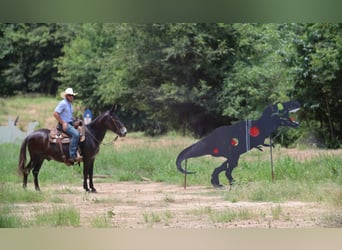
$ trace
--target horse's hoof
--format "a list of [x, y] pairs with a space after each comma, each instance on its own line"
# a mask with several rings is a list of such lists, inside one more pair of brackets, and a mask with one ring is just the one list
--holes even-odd
[[96, 189], [92, 189], [91, 192], [92, 193], [97, 193], [97, 190]]

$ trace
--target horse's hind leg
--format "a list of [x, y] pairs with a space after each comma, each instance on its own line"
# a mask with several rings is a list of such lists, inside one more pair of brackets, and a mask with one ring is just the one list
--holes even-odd
[[38, 181], [38, 177], [39, 171], [41, 167], [44, 160], [45, 159], [41, 160], [40, 160], [35, 163], [32, 171], [34, 179], [35, 190], [38, 191], [40, 191], [40, 189]]
[[26, 189], [27, 187], [28, 176], [33, 167], [32, 168], [33, 162], [30, 160], [28, 164], [27, 164], [23, 170], [22, 175], [23, 173], [23, 188]]
[[26, 189], [27, 187], [28, 174], [25, 172], [23, 174], [23, 188]]

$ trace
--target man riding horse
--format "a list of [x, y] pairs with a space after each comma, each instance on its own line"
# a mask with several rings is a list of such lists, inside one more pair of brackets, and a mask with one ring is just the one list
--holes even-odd
[[78, 130], [74, 127], [73, 120], [73, 108], [72, 104], [74, 97], [78, 93], [74, 93], [72, 88], [67, 88], [62, 94], [63, 100], [59, 102], [54, 111], [53, 115], [58, 122], [58, 128], [67, 134], [71, 137], [69, 147], [69, 160], [67, 160], [71, 163], [78, 162], [82, 161], [82, 157], [77, 155], [77, 151], [80, 134]]
[[[59, 135], [57, 139], [51, 137], [52, 133], [51, 129], [43, 128], [30, 133], [23, 141], [20, 150], [19, 156], [18, 171], [23, 177], [23, 187], [27, 188], [28, 176], [32, 170], [34, 184], [37, 191], [40, 190], [38, 178], [39, 172], [44, 161], [45, 160], [53, 160], [71, 165], [66, 159], [66, 155], [68, 155], [69, 147], [68, 142], [64, 143], [58, 142], [58, 140], [62, 141], [64, 137], [61, 139]], [[96, 192], [93, 181], [94, 163], [96, 156], [99, 152], [101, 144], [106, 134], [106, 131], [109, 130], [117, 134], [118, 136], [123, 137], [128, 133], [126, 128], [115, 113], [116, 111], [117, 105], [113, 105], [111, 109], [99, 115], [88, 124], [83, 126], [84, 128], [79, 145], [79, 149], [83, 157], [83, 188], [88, 192]], [[60, 119], [59, 121], [67, 132], [70, 127], [69, 121]], [[64, 93], [75, 96], [75, 94], [71, 89], [67, 89]], [[26, 154], [28, 150], [30, 160], [26, 165]], [[68, 104], [72, 97], [65, 97]], [[85, 140], [81, 140], [83, 136]], [[56, 109], [58, 110], [58, 105]]]

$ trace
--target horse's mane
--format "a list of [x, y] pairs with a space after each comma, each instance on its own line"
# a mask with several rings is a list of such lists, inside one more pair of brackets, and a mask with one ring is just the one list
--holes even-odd
[[90, 123], [85, 126], [90, 126], [90, 127], [94, 125], [94, 124], [98, 122], [98, 120], [102, 119], [103, 117], [109, 113], [109, 111], [107, 111], [103, 113], [94, 118]]

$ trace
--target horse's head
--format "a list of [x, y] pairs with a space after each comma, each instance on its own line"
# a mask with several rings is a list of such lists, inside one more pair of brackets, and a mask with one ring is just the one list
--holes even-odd
[[108, 129], [109, 129], [120, 136], [123, 137], [127, 134], [127, 130], [126, 128], [115, 113], [116, 109], [117, 109], [117, 105], [113, 105], [113, 106], [110, 111], [107, 111], [107, 114], [109, 118], [107, 122]]
[[289, 115], [296, 112], [300, 109], [300, 103], [297, 101], [289, 101], [287, 102], [282, 102], [284, 103], [279, 102], [266, 108], [263, 113], [263, 117], [267, 117], [272, 119], [271, 120], [278, 126], [285, 126], [289, 127], [296, 128], [299, 126], [299, 122], [297, 122], [294, 118]]

